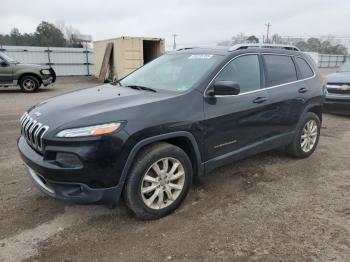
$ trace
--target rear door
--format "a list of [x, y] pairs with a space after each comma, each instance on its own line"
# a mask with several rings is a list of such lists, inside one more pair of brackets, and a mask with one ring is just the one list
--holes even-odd
[[12, 84], [13, 82], [13, 66], [5, 61], [0, 55], [0, 84]]
[[303, 81], [299, 81], [296, 67], [295, 65], [293, 56], [280, 54], [262, 54], [263, 58], [266, 78], [266, 85], [271, 101], [271, 114], [273, 121], [271, 127], [273, 130], [275, 136], [289, 133], [294, 130], [302, 110], [304, 102], [302, 97], [305, 90], [307, 93], [307, 87]]
[[298, 73], [298, 78], [303, 81], [301, 81], [303, 84], [303, 89], [299, 90], [300, 95], [303, 100], [308, 100], [313, 97], [315, 97], [319, 95], [319, 89], [313, 90], [313, 86], [312, 82], [314, 77], [315, 77], [315, 73], [307, 60], [301, 57], [296, 56], [294, 59], [297, 67]]
[[[269, 131], [265, 119], [265, 115], [268, 111], [269, 100], [267, 91], [262, 89], [262, 85], [264, 77], [261, 65], [261, 59], [258, 54], [248, 54], [242, 56], [236, 57], [223, 68], [212, 82], [225, 80], [237, 82], [240, 86], [241, 90], [239, 95], [207, 97], [204, 98], [204, 109], [205, 117], [204, 126], [206, 131], [205, 142], [206, 161], [212, 160], [218, 166], [225, 163], [223, 159], [227, 159], [238, 150], [244, 150], [264, 139]], [[208, 91], [211, 87], [209, 86]]]

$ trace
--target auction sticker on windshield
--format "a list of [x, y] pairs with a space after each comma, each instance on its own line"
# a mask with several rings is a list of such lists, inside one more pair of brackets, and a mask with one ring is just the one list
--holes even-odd
[[203, 54], [195, 54], [197, 55], [192, 55], [187, 58], [189, 59], [210, 59], [214, 56], [213, 55]]

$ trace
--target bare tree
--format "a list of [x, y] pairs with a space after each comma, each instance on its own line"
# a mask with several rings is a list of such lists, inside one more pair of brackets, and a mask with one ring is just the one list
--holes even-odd
[[238, 35], [234, 36], [231, 38], [232, 42], [232, 44], [241, 44], [246, 42], [248, 37], [243, 33], [239, 33]]
[[79, 30], [75, 28], [71, 25], [70, 24], [66, 24], [66, 22], [62, 20], [56, 22], [56, 25], [63, 33], [68, 45], [74, 47], [72, 46], [77, 46], [82, 44], [76, 42], [73, 38], [73, 35], [76, 34], [80, 34]]

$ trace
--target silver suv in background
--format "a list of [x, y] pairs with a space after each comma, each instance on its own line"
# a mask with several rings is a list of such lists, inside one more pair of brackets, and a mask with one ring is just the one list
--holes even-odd
[[32, 64], [23, 64], [16, 61], [2, 52], [0, 52], [0, 86], [6, 87], [19, 85], [22, 91], [27, 93], [31, 93], [37, 91], [41, 85], [47, 86], [55, 82], [56, 78], [55, 71], [51, 68], [47, 66]]
[[350, 115], [350, 60], [342, 66], [334, 73], [327, 76], [327, 89], [325, 103], [324, 105], [325, 111], [341, 114], [345, 114]]

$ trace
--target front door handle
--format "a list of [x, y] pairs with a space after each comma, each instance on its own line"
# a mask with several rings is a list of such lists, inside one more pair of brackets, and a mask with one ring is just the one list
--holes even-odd
[[255, 103], [259, 104], [264, 102], [268, 100], [267, 99], [266, 97], [258, 97], [252, 101], [254, 102], [252, 103]]
[[298, 92], [303, 94], [307, 92], [309, 90], [307, 88], [303, 87], [304, 88], [300, 88], [298, 91]]

